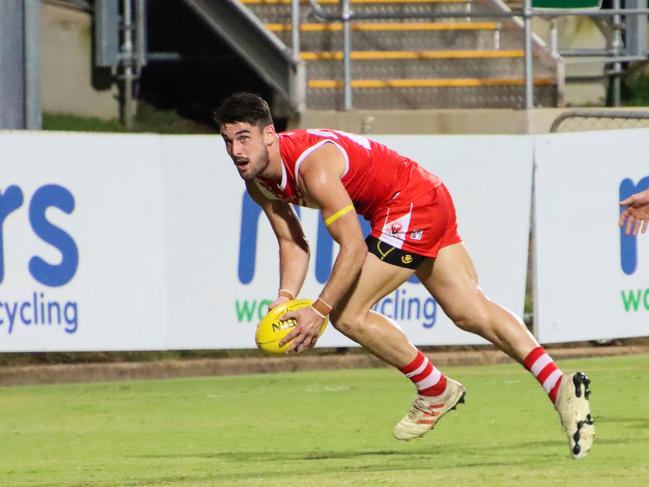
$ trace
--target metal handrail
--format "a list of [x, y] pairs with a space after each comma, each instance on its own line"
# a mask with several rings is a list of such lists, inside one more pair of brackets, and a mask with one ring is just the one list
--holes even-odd
[[[324, 21], [340, 21], [344, 23], [343, 35], [345, 36], [343, 57], [344, 69], [344, 88], [345, 110], [350, 110], [352, 103], [351, 72], [351, 30], [348, 24], [354, 20], [385, 20], [389, 19], [404, 20], [419, 18], [522, 18], [525, 41], [524, 57], [525, 67], [525, 105], [526, 109], [534, 108], [533, 99], [532, 29], [531, 22], [534, 17], [539, 17], [551, 19], [570, 16], [587, 17], [615, 17], [631, 15], [649, 15], [649, 9], [623, 9], [619, 8], [602, 10], [561, 9], [536, 9], [531, 6], [531, 0], [524, 0], [524, 8], [504, 12], [493, 12], [481, 11], [459, 12], [399, 13], [372, 12], [354, 13], [349, 6], [349, 0], [340, 0], [344, 11], [339, 14], [329, 13], [324, 10], [317, 0], [308, 0], [314, 16]], [[645, 58], [625, 56], [612, 57], [608, 62], [617, 63], [633, 60], [640, 60]]]
[[642, 112], [630, 111], [619, 111], [613, 110], [609, 111], [599, 110], [590, 110], [586, 111], [571, 111], [565, 112], [558, 116], [551, 125], [550, 132], [552, 133], [556, 133], [559, 127], [565, 120], [573, 118], [589, 118], [612, 119], [643, 120], [649, 120], [649, 111]]
[[[366, 12], [358, 13], [351, 12], [348, 20], [362, 20], [375, 19], [380, 20], [393, 19], [434, 18], [465, 18], [469, 17], [490, 18], [526, 17], [525, 9], [513, 9], [508, 12], [473, 11], [469, 12], [455, 12], [405, 13]], [[531, 8], [530, 16], [551, 18], [565, 16], [604, 17], [619, 15], [634, 15], [649, 14], [649, 9], [611, 9], [592, 11], [577, 9], [537, 9]], [[308, 0], [315, 16], [323, 20], [333, 20], [344, 21], [343, 15], [329, 13], [324, 10], [317, 0]]]
[[292, 53], [294, 58], [298, 63], [300, 55], [300, 0], [292, 0], [292, 7], [291, 11], [292, 13], [291, 22], [292, 44]]

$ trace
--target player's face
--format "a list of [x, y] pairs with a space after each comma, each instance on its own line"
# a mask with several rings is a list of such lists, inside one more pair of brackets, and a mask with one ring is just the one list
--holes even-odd
[[225, 124], [221, 130], [221, 134], [224, 140], [226, 147], [226, 151], [233, 161], [242, 179], [249, 180], [256, 178], [268, 167], [270, 161], [267, 143], [268, 136], [267, 132], [272, 131], [272, 126], [262, 127], [245, 123], [236, 123], [232, 124]]

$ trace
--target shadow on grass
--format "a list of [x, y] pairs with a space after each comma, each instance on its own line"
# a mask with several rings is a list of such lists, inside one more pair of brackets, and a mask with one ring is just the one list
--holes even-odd
[[[273, 480], [296, 486], [301, 478], [309, 478], [310, 485], [317, 485], [319, 476], [328, 477], [349, 474], [366, 474], [370, 478], [377, 474], [393, 472], [445, 472], [461, 469], [508, 468], [524, 469], [530, 462], [530, 455], [518, 457], [507, 456], [507, 460], [503, 460], [504, 456], [491, 449], [487, 452], [482, 448], [467, 448], [461, 444], [452, 448], [405, 451], [392, 450], [327, 452], [305, 452], [293, 454], [279, 454], [268, 452], [250, 452], [210, 454], [202, 456], [208, 458], [229, 458], [249, 465], [255, 462], [272, 462], [276, 465], [266, 465], [256, 471], [237, 467], [230, 472], [190, 478], [186, 477], [161, 477], [153, 479], [134, 479], [123, 484], [129, 486], [146, 485], [152, 481], [166, 485], [181, 484], [188, 481], [210, 485], [228, 485], [253, 480], [266, 479], [271, 484]], [[319, 460], [371, 459], [376, 456], [376, 461], [371, 463], [342, 465], [337, 462], [321, 464], [315, 469], [308, 461]], [[277, 464], [283, 461], [292, 463], [289, 469]], [[543, 446], [554, 446], [556, 442], [537, 442]], [[453, 450], [455, 454], [452, 461], [448, 461], [449, 450]], [[474, 450], [475, 454], [468, 454], [467, 450]], [[385, 460], [390, 458], [397, 460], [392, 462]]]
[[[453, 443], [440, 448], [429, 442], [402, 450], [398, 449], [269, 451], [246, 450], [223, 452], [199, 452], [191, 454], [169, 454], [137, 455], [132, 458], [155, 460], [178, 461], [180, 467], [184, 460], [193, 459], [215, 460], [214, 469], [210, 470], [208, 461], [207, 467], [181, 475], [144, 476], [119, 479], [119, 483], [103, 480], [64, 484], [68, 487], [97, 487], [111, 485], [129, 486], [158, 485], [230, 485], [248, 481], [268, 479], [269, 484], [275, 485], [279, 482], [298, 486], [300, 479], [307, 478], [316, 486], [319, 477], [335, 481], [336, 475], [355, 474], [367, 475], [368, 479], [382, 474], [405, 472], [430, 472], [434, 478], [436, 472], [446, 477], [451, 472], [467, 469], [484, 474], [480, 469], [503, 469], [524, 473], [529, 466], [537, 463], [550, 465], [554, 468], [561, 464], [590, 469], [589, 462], [583, 461], [575, 463], [569, 456], [562, 437], [556, 440], [523, 441], [494, 444], [477, 444], [470, 446], [464, 443]], [[595, 445], [604, 446], [629, 445], [629, 440], [624, 438], [600, 438]], [[649, 442], [649, 438], [641, 438], [639, 442]], [[316, 468], [313, 461], [319, 462]]]
[[[358, 459], [375, 457], [399, 459], [405, 457], [422, 459], [431, 459], [452, 456], [476, 455], [485, 456], [485, 445], [468, 446], [462, 443], [457, 443], [438, 448], [431, 444], [423, 445], [417, 449], [399, 450], [356, 450], [302, 451], [239, 451], [184, 454], [140, 455], [135, 458], [166, 459], [201, 458], [206, 459], [219, 459], [234, 462], [248, 463], [301, 461]], [[509, 451], [521, 451], [525, 449], [539, 449], [556, 446], [558, 441], [528, 441], [522, 442], [488, 446], [488, 450], [491, 456], [496, 456]]]
[[646, 430], [649, 429], [649, 417], [633, 417], [611, 416], [596, 416], [596, 426], [599, 424], [622, 424], [635, 429], [637, 428]]

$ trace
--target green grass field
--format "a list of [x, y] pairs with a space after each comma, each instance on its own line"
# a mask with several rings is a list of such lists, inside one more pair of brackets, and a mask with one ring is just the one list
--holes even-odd
[[624, 357], [560, 362], [562, 369], [584, 368], [593, 381], [591, 401], [597, 425], [597, 439], [589, 457], [580, 461], [572, 460], [555, 412], [540, 387], [519, 365], [448, 367], [444, 371], [468, 386], [467, 403], [448, 415], [426, 438], [403, 444], [391, 438], [392, 427], [406, 411], [414, 394], [410, 384], [391, 369], [317, 372], [178, 380], [0, 388], [0, 486], [12, 486], [306, 486], [445, 486], [468, 485], [574, 486], [649, 485], [649, 354]]

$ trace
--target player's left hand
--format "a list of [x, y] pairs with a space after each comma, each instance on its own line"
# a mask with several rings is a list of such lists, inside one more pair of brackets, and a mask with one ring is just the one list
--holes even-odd
[[287, 303], [290, 299], [284, 296], [278, 296], [273, 302], [268, 305], [268, 311], [269, 311], [278, 306]]
[[314, 347], [320, 335], [324, 319], [320, 316], [309, 306], [305, 308], [288, 312], [280, 318], [283, 321], [290, 319], [296, 320], [297, 324], [293, 330], [283, 338], [279, 345], [282, 346], [291, 341], [289, 352], [295, 352], [299, 353]]

